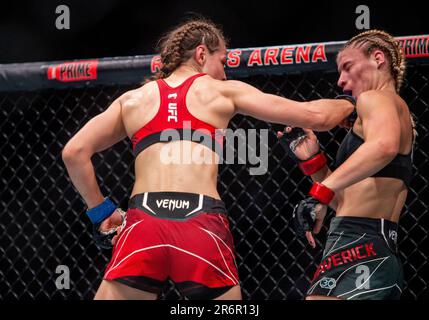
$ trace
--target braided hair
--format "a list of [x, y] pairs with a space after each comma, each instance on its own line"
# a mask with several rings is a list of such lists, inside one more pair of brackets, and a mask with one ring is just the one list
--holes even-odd
[[355, 36], [347, 42], [342, 50], [349, 47], [361, 48], [368, 57], [374, 50], [379, 49], [387, 56], [390, 63], [390, 71], [395, 81], [396, 91], [399, 92], [404, 80], [406, 68], [405, 58], [404, 53], [400, 46], [399, 42], [391, 35], [384, 31], [378, 30], [370, 30], [361, 33]]
[[[405, 56], [403, 51], [400, 46], [399, 42], [391, 35], [384, 31], [374, 29], [360, 33], [349, 40], [341, 51], [349, 47], [360, 48], [364, 51], [365, 55], [369, 56], [374, 50], [379, 49], [388, 57], [390, 65], [390, 71], [395, 81], [395, 86], [396, 92], [399, 92], [404, 81], [406, 66]], [[410, 113], [412, 128], [413, 126], [413, 136], [415, 141], [417, 134], [415, 122], [412, 114]]]
[[222, 41], [226, 42], [222, 30], [209, 20], [202, 18], [198, 18], [186, 22], [180, 25], [169, 32], [159, 41], [159, 45], [161, 58], [161, 67], [159, 72], [155, 75], [155, 79], [166, 78], [183, 63], [187, 61], [193, 54], [195, 48], [199, 45], [204, 44], [208, 49], [211, 54], [220, 48], [219, 47]]

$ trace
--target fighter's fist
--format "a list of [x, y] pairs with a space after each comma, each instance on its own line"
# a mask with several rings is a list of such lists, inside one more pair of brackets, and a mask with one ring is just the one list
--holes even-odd
[[122, 209], [118, 208], [111, 215], [100, 223], [94, 224], [93, 229], [93, 233], [96, 244], [101, 248], [106, 249], [111, 249], [116, 242], [120, 233], [124, 227], [126, 223], [126, 213]]
[[297, 205], [295, 206], [293, 214], [293, 223], [296, 234], [300, 237], [306, 237], [309, 244], [314, 248], [316, 244], [313, 234], [318, 234], [320, 231], [327, 211], [327, 207], [316, 200], [316, 199], [310, 197], [303, 200]]
[[[320, 149], [317, 137], [311, 129], [295, 128], [288, 126], [286, 126], [283, 132], [277, 131], [277, 137], [283, 141], [282, 145], [288, 144], [288, 146], [298, 160], [305, 161], [309, 159], [319, 152]], [[297, 134], [293, 132], [298, 131]]]

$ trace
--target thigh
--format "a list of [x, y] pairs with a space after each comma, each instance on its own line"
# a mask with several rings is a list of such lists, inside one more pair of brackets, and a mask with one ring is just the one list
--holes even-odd
[[242, 300], [241, 287], [238, 285], [233, 287], [223, 294], [213, 300]]
[[154, 300], [158, 297], [156, 294], [148, 292], [133, 288], [115, 281], [109, 281], [103, 280], [93, 300]]

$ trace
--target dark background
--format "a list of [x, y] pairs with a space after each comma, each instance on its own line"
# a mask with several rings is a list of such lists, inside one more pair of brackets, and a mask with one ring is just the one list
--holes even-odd
[[[149, 54], [153, 53], [159, 36], [188, 16], [190, 12], [196, 12], [210, 18], [223, 27], [226, 34], [230, 39], [230, 48], [345, 40], [358, 32], [355, 26], [356, 17], [355, 8], [360, 4], [369, 5], [371, 28], [382, 28], [396, 36], [428, 33], [427, 20], [427, 12], [420, 1], [395, 2], [391, 1], [321, 1], [317, 2], [303, 1], [274, 1], [270, 0], [250, 1], [176, 1], [68, 0], [19, 1], [0, 1], [0, 63], [56, 60]], [[55, 25], [56, 15], [55, 8], [62, 4], [69, 5], [71, 16], [71, 30], [56, 30]]]
[[[0, 216], [0, 298], [15, 299], [91, 299], [101, 280], [102, 273], [109, 259], [109, 254], [95, 247], [87, 219], [82, 215], [86, 207], [67, 177], [61, 158], [62, 149], [71, 136], [90, 118], [101, 112], [118, 96], [133, 87], [105, 87], [0, 93], [0, 176], [0, 206], [3, 210]], [[193, 12], [203, 14], [223, 26], [231, 48], [345, 40], [357, 33], [355, 26], [357, 4], [367, 4], [371, 11], [371, 27], [383, 29], [397, 36], [428, 33], [425, 7], [409, 1], [398, 4], [350, 1], [313, 3], [304, 1], [219, 1], [211, 3], [192, 1], [163, 2], [104, 0], [64, 1], [56, 0], [4, 1], [0, 2], [0, 63], [58, 60], [146, 54], [153, 53], [158, 37]], [[318, 246], [314, 251], [294, 235], [289, 218], [295, 204], [305, 196], [310, 184], [283, 151], [273, 133], [270, 137], [270, 172], [268, 176], [250, 177], [242, 164], [221, 167], [220, 190], [231, 220], [244, 296], [253, 299], [301, 299], [309, 283], [309, 279], [321, 257], [321, 246], [326, 236], [326, 228], [318, 238]], [[429, 247], [428, 181], [424, 173], [428, 171], [428, 153], [428, 64], [410, 68], [403, 96], [418, 119], [419, 130], [412, 187], [400, 226], [399, 242], [407, 286], [402, 299], [428, 299]], [[283, 76], [261, 75], [245, 80], [267, 92], [280, 94], [297, 100], [336, 96], [336, 74], [319, 72]], [[128, 142], [123, 141], [111, 151], [97, 155], [94, 161], [103, 192], [126, 209], [127, 194], [132, 190], [133, 172], [127, 168], [133, 159]], [[55, 289], [56, 267], [61, 264], [71, 266], [71, 290]], [[345, 132], [336, 130], [319, 137], [328, 154], [333, 156]], [[62, 4], [68, 5], [71, 12], [71, 30], [57, 30], [55, 8]], [[253, 121], [250, 117], [236, 117], [231, 128], [266, 128], [267, 124]], [[168, 291], [166, 298], [174, 297], [174, 291]]]

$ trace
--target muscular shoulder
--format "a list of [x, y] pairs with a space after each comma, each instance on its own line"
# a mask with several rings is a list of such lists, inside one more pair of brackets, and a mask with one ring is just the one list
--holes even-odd
[[207, 75], [194, 80], [196, 85], [192, 85], [192, 90], [195, 95], [204, 103], [208, 103], [213, 100], [220, 98], [224, 95], [223, 90], [225, 81], [217, 80]]
[[159, 92], [158, 87], [155, 81], [151, 81], [136, 89], [127, 91], [119, 97], [119, 101], [120, 101], [122, 106], [126, 108], [131, 108], [135, 106], [138, 106], [142, 104], [142, 102], [147, 103], [154, 101], [159, 98]]
[[393, 111], [397, 109], [396, 106], [397, 95], [393, 93], [386, 91], [374, 90], [370, 90], [362, 93], [358, 96], [356, 108], [359, 115], [364, 115], [371, 112], [375, 112], [378, 110], [385, 109], [383, 110], [389, 109]]
[[233, 98], [240, 94], [251, 93], [256, 89], [244, 82], [236, 80], [226, 80], [222, 81], [213, 79], [214, 82], [212, 84], [216, 91], [224, 97], [228, 99], [235, 99]]
[[225, 90], [228, 86], [227, 81], [217, 80], [207, 75], [196, 79], [196, 84], [191, 87], [192, 94], [191, 97], [196, 100], [190, 100], [198, 103], [197, 104], [205, 106], [207, 110], [212, 110], [216, 114], [228, 115], [228, 117], [235, 112], [234, 104], [228, 95], [227, 95]]
[[195, 80], [195, 83], [197, 83], [197, 86], [193, 86], [197, 89], [206, 91], [211, 92], [218, 92], [222, 85], [222, 83], [225, 81], [217, 80], [208, 75], [205, 75]]
[[217, 80], [207, 75], [197, 80], [203, 85], [201, 85], [202, 89], [204, 87], [208, 89], [212, 89], [218, 92], [223, 93], [228, 92], [232, 90], [238, 90], [241, 88], [243, 88], [244, 82], [235, 80]]

